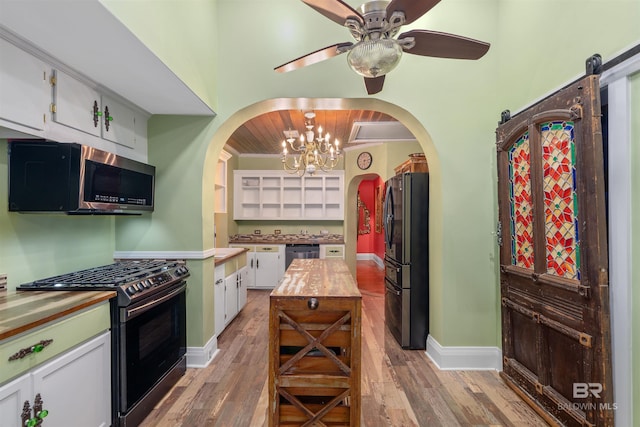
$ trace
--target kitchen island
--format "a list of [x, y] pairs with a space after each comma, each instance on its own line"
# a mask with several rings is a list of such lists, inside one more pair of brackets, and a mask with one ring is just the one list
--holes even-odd
[[269, 335], [269, 426], [281, 425], [325, 423], [358, 426], [360, 421], [361, 333], [361, 294], [344, 261], [340, 259], [295, 259], [287, 270], [281, 282], [270, 294]]

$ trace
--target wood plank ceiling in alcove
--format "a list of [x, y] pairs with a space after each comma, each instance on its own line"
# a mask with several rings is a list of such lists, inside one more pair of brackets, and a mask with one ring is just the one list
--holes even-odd
[[[290, 130], [296, 130], [301, 134], [305, 129], [305, 119], [303, 110], [279, 110], [260, 115], [246, 122], [233, 133], [227, 142], [227, 147], [239, 154], [280, 154], [282, 149], [281, 143], [285, 138], [283, 131]], [[343, 147], [347, 146], [354, 122], [398, 121], [393, 117], [381, 112], [366, 110], [313, 110], [316, 115], [315, 120], [316, 126], [322, 126], [324, 132], [330, 132], [332, 141], [337, 137]]]

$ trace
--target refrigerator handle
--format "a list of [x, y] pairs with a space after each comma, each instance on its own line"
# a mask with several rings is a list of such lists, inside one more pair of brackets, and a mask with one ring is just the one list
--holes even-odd
[[385, 228], [384, 232], [385, 236], [385, 240], [387, 247], [391, 247], [391, 239], [393, 235], [392, 231], [393, 223], [393, 217], [392, 206], [389, 205], [393, 203], [392, 196], [392, 186], [388, 185], [387, 187], [383, 209], [383, 215], [385, 224]]

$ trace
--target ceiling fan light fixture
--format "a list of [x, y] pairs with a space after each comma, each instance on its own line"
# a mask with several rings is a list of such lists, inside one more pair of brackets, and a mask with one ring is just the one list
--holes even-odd
[[385, 75], [396, 67], [402, 56], [402, 48], [398, 42], [394, 39], [379, 39], [375, 40], [365, 40], [358, 43], [350, 50], [347, 56], [347, 60], [350, 67], [358, 74], [364, 77], [373, 78]]

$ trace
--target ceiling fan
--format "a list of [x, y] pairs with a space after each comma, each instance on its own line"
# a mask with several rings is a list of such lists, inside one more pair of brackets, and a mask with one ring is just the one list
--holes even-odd
[[382, 90], [386, 74], [392, 70], [399, 62], [403, 52], [424, 56], [459, 59], [480, 59], [488, 50], [491, 44], [458, 35], [426, 30], [412, 30], [405, 32], [394, 38], [402, 25], [409, 24], [418, 19], [437, 4], [441, 0], [412, 0], [372, 1], [362, 4], [357, 11], [341, 0], [301, 0], [305, 3], [329, 19], [348, 28], [356, 41], [339, 43], [323, 48], [288, 62], [275, 68], [276, 72], [286, 72], [298, 69], [348, 52], [347, 60], [350, 67], [357, 73], [363, 76], [368, 95], [377, 93]]

